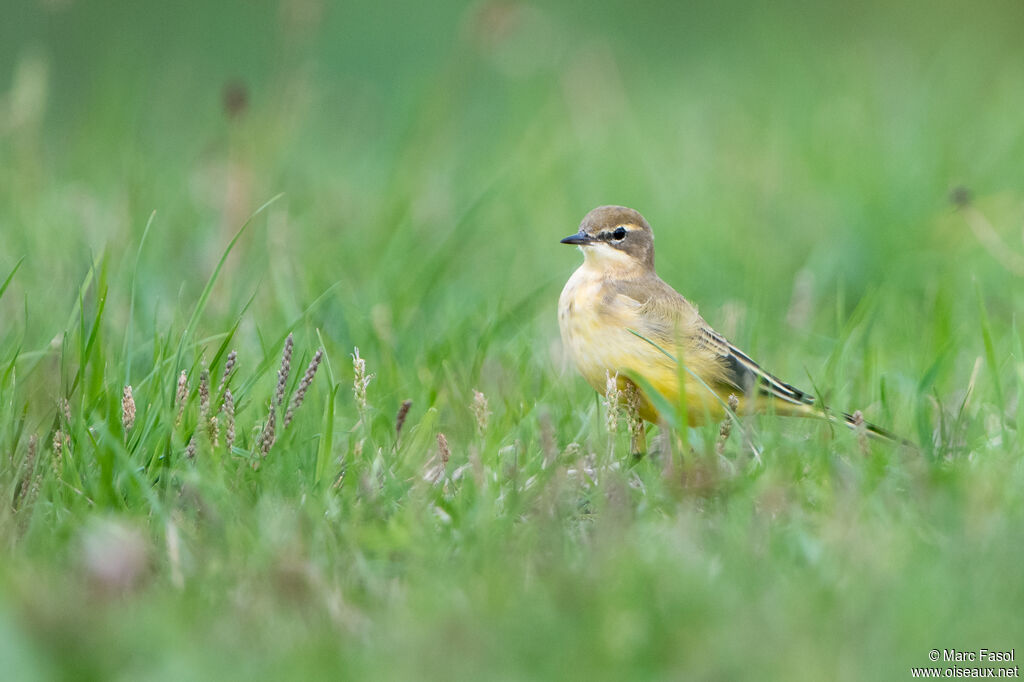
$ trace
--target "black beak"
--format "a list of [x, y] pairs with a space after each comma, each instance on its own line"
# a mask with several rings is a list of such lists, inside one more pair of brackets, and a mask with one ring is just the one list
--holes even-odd
[[577, 233], [564, 238], [559, 243], [573, 245], [582, 245], [591, 243], [595, 241], [595, 239], [581, 230]]

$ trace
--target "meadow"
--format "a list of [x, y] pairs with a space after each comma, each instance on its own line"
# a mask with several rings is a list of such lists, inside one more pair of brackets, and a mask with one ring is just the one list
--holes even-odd
[[[137, 3], [10, 0], [0, 23], [0, 674], [5, 679], [630, 679], [906, 679], [937, 650], [1008, 650], [1024, 646], [1024, 343], [1017, 314], [1024, 303], [1024, 16], [1019, 3], [640, 3], [331, 3], [315, 0]], [[690, 428], [652, 428], [656, 451], [635, 461], [625, 427], [565, 361], [554, 313], [559, 292], [581, 255], [559, 243], [592, 207], [609, 202], [637, 207], [655, 228], [659, 275], [698, 304], [705, 319], [775, 374], [916, 443], [919, 450], [890, 446], [828, 422], [756, 415]]]

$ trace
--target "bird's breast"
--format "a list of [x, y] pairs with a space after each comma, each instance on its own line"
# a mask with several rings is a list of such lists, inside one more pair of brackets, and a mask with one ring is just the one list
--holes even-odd
[[[691, 423], [720, 416], [724, 397], [716, 393], [716, 388], [727, 384], [721, 355], [695, 340], [706, 325], [693, 307], [677, 294], [668, 297], [655, 283], [651, 285], [651, 297], [644, 298], [642, 288], [632, 281], [610, 278], [584, 264], [574, 273], [565, 286], [559, 299], [559, 323], [564, 346], [581, 374], [600, 393], [605, 394], [608, 374], [619, 374], [620, 385], [630, 377], [639, 377], [670, 403], [675, 404], [682, 397], [689, 409], [688, 418]], [[650, 421], [657, 421], [659, 415], [645, 395], [640, 406], [641, 416]], [[686, 374], [700, 379], [682, 383], [677, 358], [683, 361]]]
[[629, 331], [644, 329], [638, 303], [617, 295], [601, 276], [591, 273], [584, 265], [574, 273], [565, 286], [559, 299], [559, 323], [562, 339], [568, 353], [581, 374], [599, 392], [604, 393], [608, 374], [635, 372], [650, 380], [661, 379], [660, 374], [668, 369], [666, 380], [675, 381], [675, 372], [659, 351]]
[[572, 275], [562, 291], [559, 302], [559, 326], [563, 342], [569, 355], [586, 380], [600, 390], [603, 384], [606, 368], [602, 359], [600, 338], [602, 334], [602, 321], [598, 309], [601, 286], [601, 279], [587, 275], [583, 266]]

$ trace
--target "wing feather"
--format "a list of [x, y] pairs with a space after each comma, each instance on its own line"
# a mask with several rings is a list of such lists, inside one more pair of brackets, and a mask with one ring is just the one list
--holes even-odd
[[640, 332], [663, 347], [674, 349], [676, 358], [683, 356], [688, 364], [717, 365], [722, 371], [708, 378], [742, 394], [749, 394], [756, 389], [757, 394], [771, 396], [795, 406], [811, 406], [816, 402], [811, 395], [779, 379], [763, 369], [747, 355], [708, 325], [699, 314], [697, 308], [657, 277], [650, 280], [617, 283], [616, 293], [632, 300], [634, 306], [639, 304], [638, 317], [641, 322]]
[[[606, 283], [611, 287], [609, 303], [613, 301], [622, 309], [628, 310], [629, 328], [636, 327], [637, 332], [677, 358], [684, 358], [688, 368], [699, 376], [724, 399], [728, 393], [764, 396], [792, 406], [783, 411], [793, 414], [815, 414], [847, 425], [854, 429], [863, 428], [869, 436], [917, 448], [912, 444], [877, 426], [845, 413], [831, 415], [808, 393], [779, 379], [763, 369], [745, 353], [708, 325], [695, 306], [654, 274], [647, 278]], [[674, 385], [677, 393], [678, 389], [673, 360], [657, 353], [657, 376], [648, 377], [657, 390]]]

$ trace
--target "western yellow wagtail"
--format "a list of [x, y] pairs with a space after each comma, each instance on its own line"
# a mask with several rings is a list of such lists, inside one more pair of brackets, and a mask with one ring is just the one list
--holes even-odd
[[[562, 239], [561, 243], [580, 246], [585, 260], [567, 282], [560, 296], [558, 313], [562, 339], [582, 376], [603, 396], [613, 376], [617, 376], [617, 388], [626, 395], [636, 394], [639, 414], [645, 420], [657, 423], [660, 415], [648, 396], [628, 378], [640, 377], [671, 404], [679, 404], [682, 384], [687, 417], [692, 426], [707, 417], [722, 418], [729, 396], [736, 395], [738, 409], [773, 409], [777, 414], [834, 418], [810, 395], [768, 373], [716, 331], [700, 315], [696, 307], [657, 276], [654, 265], [653, 232], [640, 212], [621, 206], [601, 206], [586, 214], [576, 234]], [[900, 440], [879, 427], [864, 423], [867, 433], [889, 440]], [[834, 416], [855, 427], [861, 421], [846, 413]]]

